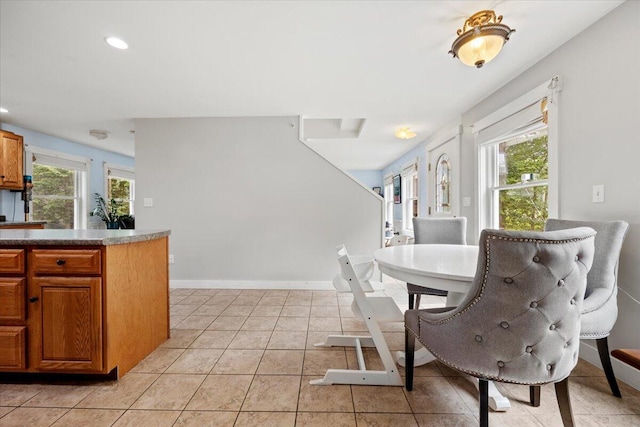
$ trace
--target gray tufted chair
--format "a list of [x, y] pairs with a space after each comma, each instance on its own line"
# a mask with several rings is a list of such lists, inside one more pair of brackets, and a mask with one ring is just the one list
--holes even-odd
[[[445, 244], [466, 245], [466, 231], [467, 221], [465, 217], [458, 217], [454, 218], [413, 218], [414, 236], [414, 244]], [[407, 283], [407, 287], [409, 302], [409, 309], [414, 309], [414, 297], [415, 299], [415, 309], [419, 308], [420, 300], [421, 295], [447, 296], [447, 291], [425, 287]]]
[[[615, 221], [603, 222], [548, 219], [545, 225], [545, 230], [551, 231], [579, 227], [590, 227], [596, 231], [595, 246], [593, 265], [588, 275], [587, 282], [587, 288], [582, 313], [580, 339], [595, 339], [600, 359], [612, 392], [614, 396], [621, 397], [610, 359], [607, 339], [617, 319], [618, 310], [617, 305], [617, 275], [619, 258], [625, 236], [629, 226], [627, 222], [621, 221]], [[534, 406], [539, 405], [539, 389], [531, 392], [537, 394], [536, 398], [532, 398]]]
[[588, 227], [551, 232], [524, 232], [497, 230], [485, 230], [481, 232], [477, 271], [469, 292], [458, 307], [450, 309], [409, 310], [405, 312], [406, 388], [412, 390], [415, 337], [436, 357], [447, 366], [480, 379], [480, 426], [488, 426], [488, 380], [529, 385], [554, 383], [564, 425], [573, 426], [573, 418], [569, 398], [568, 377], [578, 360], [580, 321], [587, 275], [592, 263], [594, 250], [594, 230]]

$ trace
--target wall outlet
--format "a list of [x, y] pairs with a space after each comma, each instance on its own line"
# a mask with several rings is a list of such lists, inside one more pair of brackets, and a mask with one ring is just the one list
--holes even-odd
[[604, 185], [594, 185], [593, 188], [592, 202], [595, 203], [604, 203]]
[[174, 264], [174, 256], [173, 254], [169, 254], [168, 261], [169, 264]]
[[144, 198], [143, 202], [143, 206], [146, 207], [153, 207], [153, 199], [151, 198]]

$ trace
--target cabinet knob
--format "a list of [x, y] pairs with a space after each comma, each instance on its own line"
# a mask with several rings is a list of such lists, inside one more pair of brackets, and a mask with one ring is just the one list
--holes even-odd
[[56, 262], [57, 265], [61, 266], [65, 264], [66, 262], [66, 260], [62, 259], [58, 259]]
[[30, 299], [29, 297], [29, 302], [32, 303], [33, 303], [39, 300], [39, 298], [37, 297], [31, 297]]

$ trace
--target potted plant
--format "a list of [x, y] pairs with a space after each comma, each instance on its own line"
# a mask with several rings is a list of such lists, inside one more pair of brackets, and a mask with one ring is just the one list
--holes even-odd
[[98, 193], [94, 193], [94, 197], [96, 204], [96, 208], [89, 214], [92, 216], [98, 216], [106, 223], [107, 229], [118, 229], [120, 224], [119, 222], [120, 216], [118, 213], [118, 202], [113, 198], [106, 202], [104, 198]]
[[134, 216], [127, 214], [119, 216], [120, 228], [122, 229], [135, 229], [135, 220]]

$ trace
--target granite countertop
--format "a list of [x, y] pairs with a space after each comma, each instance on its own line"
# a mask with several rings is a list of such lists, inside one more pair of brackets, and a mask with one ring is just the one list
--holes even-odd
[[0, 229], [0, 246], [14, 245], [113, 245], [152, 240], [170, 235], [171, 230], [108, 230], [104, 229], [98, 230], [42, 229], [10, 229], [4, 230]]

